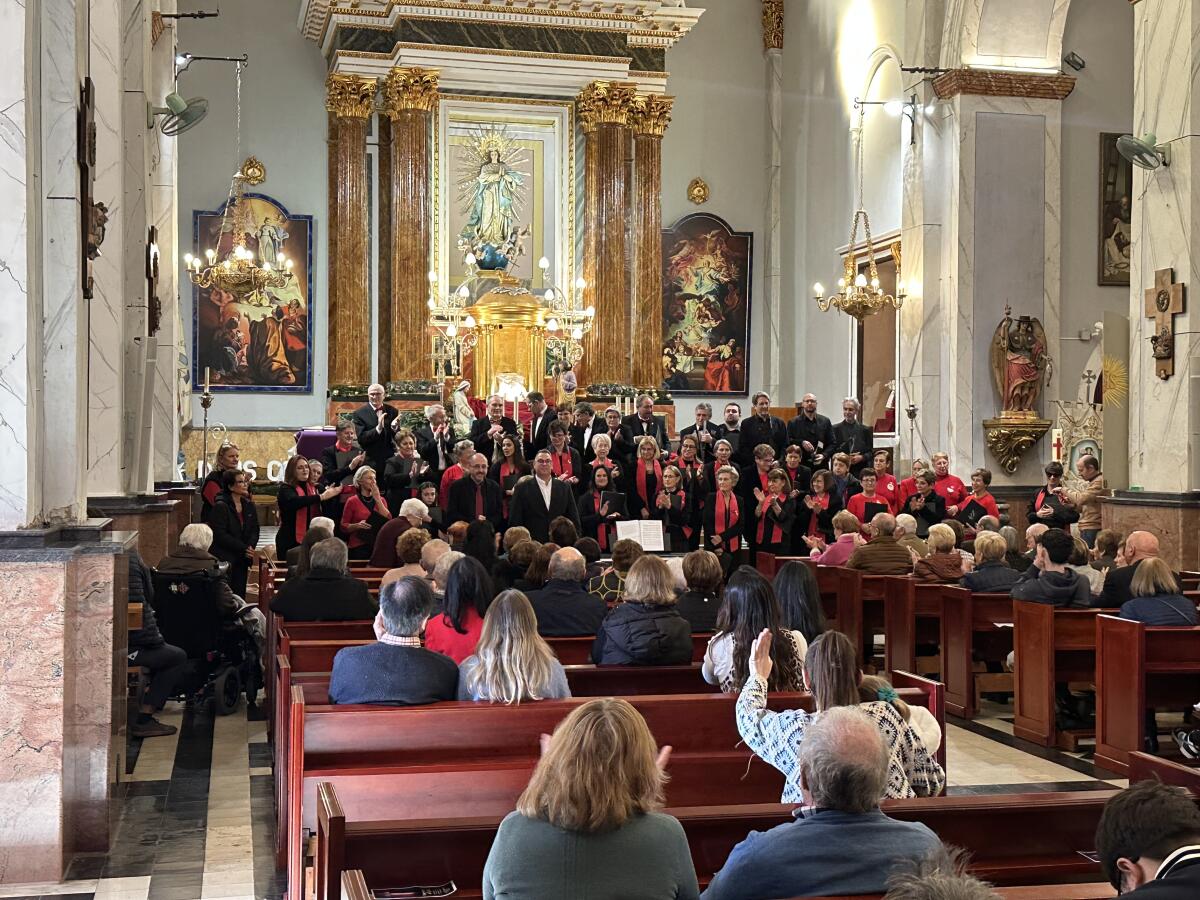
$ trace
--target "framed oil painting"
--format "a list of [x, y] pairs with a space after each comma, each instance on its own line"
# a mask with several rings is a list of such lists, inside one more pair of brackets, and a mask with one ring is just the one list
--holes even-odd
[[193, 287], [193, 391], [203, 389], [205, 368], [209, 369], [212, 392], [238, 392], [311, 393], [313, 380], [312, 349], [313, 344], [312, 279], [313, 216], [290, 213], [282, 204], [267, 195], [248, 192], [213, 211], [193, 211], [193, 252], [202, 258], [206, 250], [215, 249], [219, 259], [228, 258], [239, 244], [255, 255], [259, 265], [270, 264], [276, 269], [284, 256], [293, 262], [293, 277], [285, 287], [264, 289], [260, 295], [235, 295], [216, 287]]
[[1133, 164], [1122, 157], [1116, 147], [1119, 133], [1100, 133], [1100, 217], [1098, 284], [1102, 286], [1130, 286], [1131, 202], [1133, 175]]
[[663, 388], [674, 395], [748, 394], [747, 371], [749, 356], [752, 246], [752, 232], [737, 232], [719, 216], [703, 213], [687, 215], [663, 232]]

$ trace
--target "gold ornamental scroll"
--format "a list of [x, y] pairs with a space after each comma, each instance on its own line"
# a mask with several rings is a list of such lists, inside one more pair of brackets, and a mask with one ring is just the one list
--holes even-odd
[[639, 95], [635, 101], [630, 121], [634, 136], [634, 231], [633, 320], [638, 326], [633, 330], [631, 350], [633, 385], [640, 388], [656, 388], [662, 380], [662, 205], [662, 139], [670, 120], [674, 98], [656, 95]]
[[387, 250], [391, 293], [391, 317], [385, 327], [390, 330], [390, 359], [387, 367], [392, 380], [419, 379], [428, 372], [427, 306], [432, 235], [431, 217], [429, 136], [433, 110], [437, 104], [439, 72], [415, 67], [394, 67], [383, 83], [383, 110], [390, 121], [391, 135], [390, 152], [385, 164], [389, 170], [389, 196], [386, 201], [389, 209], [391, 229]]
[[366, 141], [369, 119], [373, 111], [376, 83], [375, 79], [334, 73], [328, 76], [326, 108], [330, 115], [330, 165], [329, 202], [330, 218], [337, 230], [331, 232], [330, 250], [329, 333], [329, 385], [360, 385], [371, 381], [370, 311], [369, 294], [368, 186]]

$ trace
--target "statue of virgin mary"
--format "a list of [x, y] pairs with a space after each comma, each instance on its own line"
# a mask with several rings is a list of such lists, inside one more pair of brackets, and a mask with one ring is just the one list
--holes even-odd
[[515, 224], [515, 209], [518, 189], [523, 185], [523, 178], [501, 159], [501, 152], [494, 147], [487, 150], [487, 157], [478, 170], [470, 200], [468, 220], [460, 235], [472, 245], [490, 244], [497, 248], [506, 240]]

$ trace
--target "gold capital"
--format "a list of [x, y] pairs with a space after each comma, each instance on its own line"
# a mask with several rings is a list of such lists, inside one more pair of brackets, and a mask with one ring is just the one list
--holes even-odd
[[630, 115], [630, 125], [636, 134], [662, 137], [671, 121], [671, 113], [675, 97], [671, 96], [639, 94], [635, 98]]
[[377, 85], [375, 79], [357, 75], [331, 73], [328, 77], [326, 83], [327, 100], [326, 107], [328, 111], [342, 117], [369, 118], [372, 113]]
[[382, 90], [384, 111], [394, 119], [402, 110], [418, 110], [428, 112], [432, 111], [437, 102], [439, 78], [439, 72], [418, 67], [393, 67], [384, 81]]
[[784, 41], [784, 0], [762, 0], [762, 23], [764, 50], [783, 49]]
[[577, 101], [581, 125], [585, 133], [602, 124], [626, 125], [634, 104], [636, 93], [636, 84], [622, 82], [597, 81], [588, 85], [581, 93]]

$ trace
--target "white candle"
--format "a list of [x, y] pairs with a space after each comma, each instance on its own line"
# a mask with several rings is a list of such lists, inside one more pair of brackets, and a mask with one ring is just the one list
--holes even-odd
[[210, 383], [210, 367], [205, 366], [204, 385], [204, 392], [205, 394], [209, 393]]

